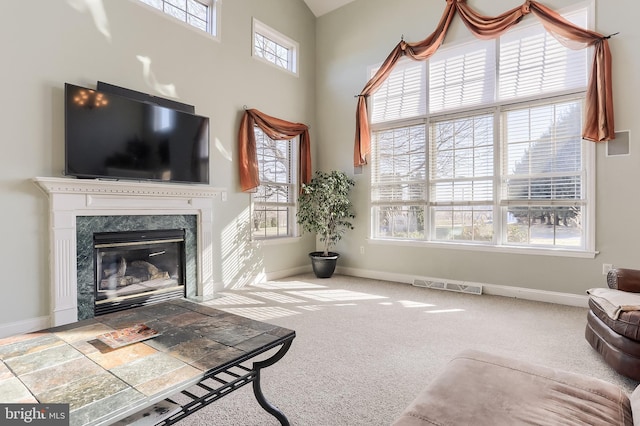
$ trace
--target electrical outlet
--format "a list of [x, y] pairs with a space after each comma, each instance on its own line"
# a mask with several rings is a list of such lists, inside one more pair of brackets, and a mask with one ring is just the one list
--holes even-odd
[[613, 269], [613, 265], [611, 264], [603, 264], [602, 267], [602, 273], [603, 275], [607, 275], [610, 270]]
[[366, 253], [365, 252], [364, 246], [360, 246], [360, 253], [362, 254]]

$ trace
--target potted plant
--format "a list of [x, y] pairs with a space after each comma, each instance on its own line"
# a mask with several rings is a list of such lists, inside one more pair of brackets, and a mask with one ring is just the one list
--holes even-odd
[[334, 171], [328, 172], [316, 171], [310, 183], [302, 185], [302, 189], [298, 202], [297, 221], [302, 227], [304, 231], [315, 233], [324, 244], [324, 251], [317, 251], [309, 254], [314, 272], [318, 278], [327, 278], [331, 277], [335, 269], [340, 254], [329, 251], [342, 237], [345, 231], [353, 228], [351, 221], [355, 216], [353, 212], [353, 207], [348, 195], [355, 182], [342, 171]]

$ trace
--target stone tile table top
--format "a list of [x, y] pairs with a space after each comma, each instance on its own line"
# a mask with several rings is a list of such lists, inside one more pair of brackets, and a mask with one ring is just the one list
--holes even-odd
[[[199, 382], [207, 374], [211, 374], [241, 360], [247, 360], [286, 339], [291, 340], [296, 335], [293, 331], [218, 310], [185, 300], [174, 300], [113, 313], [42, 331], [0, 339], [0, 401], [6, 403], [65, 403], [70, 405], [70, 421], [72, 425], [97, 425], [108, 424], [153, 404]], [[148, 340], [113, 349], [97, 339], [97, 336], [142, 323], [160, 333]]]

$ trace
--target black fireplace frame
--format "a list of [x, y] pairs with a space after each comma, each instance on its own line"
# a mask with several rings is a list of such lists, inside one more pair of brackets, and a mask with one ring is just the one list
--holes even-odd
[[[93, 233], [94, 252], [93, 256], [94, 276], [94, 317], [114, 312], [135, 308], [173, 299], [186, 297], [186, 271], [187, 267], [186, 258], [186, 229], [155, 229], [153, 230], [139, 230], [104, 232], [97, 232]], [[147, 242], [165, 241], [170, 242], [180, 241], [178, 254], [181, 265], [178, 279], [180, 288], [154, 293], [142, 293], [138, 295], [118, 298], [112, 301], [102, 301], [98, 304], [98, 258], [99, 252], [95, 246], [125, 243], [130, 243], [134, 239], [138, 244], [143, 245]]]

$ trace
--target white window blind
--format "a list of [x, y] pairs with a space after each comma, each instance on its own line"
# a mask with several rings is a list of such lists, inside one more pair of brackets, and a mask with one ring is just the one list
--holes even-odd
[[265, 203], [288, 203], [291, 197], [291, 155], [290, 153], [291, 141], [287, 140], [272, 140], [260, 129], [256, 128], [255, 132], [256, 136], [256, 148], [258, 155], [259, 173], [261, 185], [254, 197]]
[[503, 184], [502, 205], [568, 205], [583, 204], [582, 183], [585, 174], [581, 152], [581, 130], [582, 100], [572, 100], [564, 102], [506, 110], [503, 115], [506, 148], [503, 152]]
[[[504, 100], [578, 89], [583, 90], [587, 83], [587, 49], [572, 50], [564, 46], [549, 33], [544, 28], [540, 23], [529, 25], [520, 24], [500, 37], [499, 70], [499, 99]], [[581, 9], [565, 16], [568, 20], [581, 27], [586, 27], [587, 16], [586, 9]]]
[[471, 107], [492, 102], [495, 97], [495, 43], [491, 41], [474, 40], [473, 42], [463, 44], [452, 47], [439, 49], [429, 60], [429, 111], [433, 113], [463, 107]]
[[372, 201], [379, 202], [420, 201], [425, 199], [426, 143], [425, 126], [421, 124], [412, 126], [384, 131], [374, 133], [374, 145], [372, 167]]
[[272, 140], [260, 129], [256, 127], [254, 131], [256, 139], [256, 148], [260, 181], [260, 185], [252, 196], [253, 203], [252, 207], [253, 237], [258, 239], [292, 236], [295, 211], [295, 184], [292, 172], [294, 165], [293, 144], [291, 140]]
[[[414, 117], [426, 114], [426, 80], [425, 73], [426, 67], [424, 61], [415, 61], [404, 58], [397, 63], [390, 75], [372, 96], [372, 102], [371, 123], [376, 123]], [[372, 77], [378, 69], [374, 69], [371, 74]]]
[[[543, 248], [565, 247], [574, 250], [594, 250], [592, 225], [588, 219], [593, 212], [592, 194], [593, 184], [593, 145], [585, 144], [581, 137], [583, 106], [589, 67], [587, 49], [571, 50], [559, 42], [532, 17], [495, 40], [477, 40], [453, 46], [442, 46], [426, 63], [426, 67], [407, 59], [399, 63], [371, 100], [372, 128], [371, 174], [372, 238], [460, 242], [479, 244]], [[588, 8], [562, 15], [579, 26], [586, 28]]]
[[481, 114], [453, 119], [432, 121], [430, 127], [430, 180], [431, 184], [430, 205], [472, 205], [484, 204], [493, 202], [494, 151], [493, 114]]

